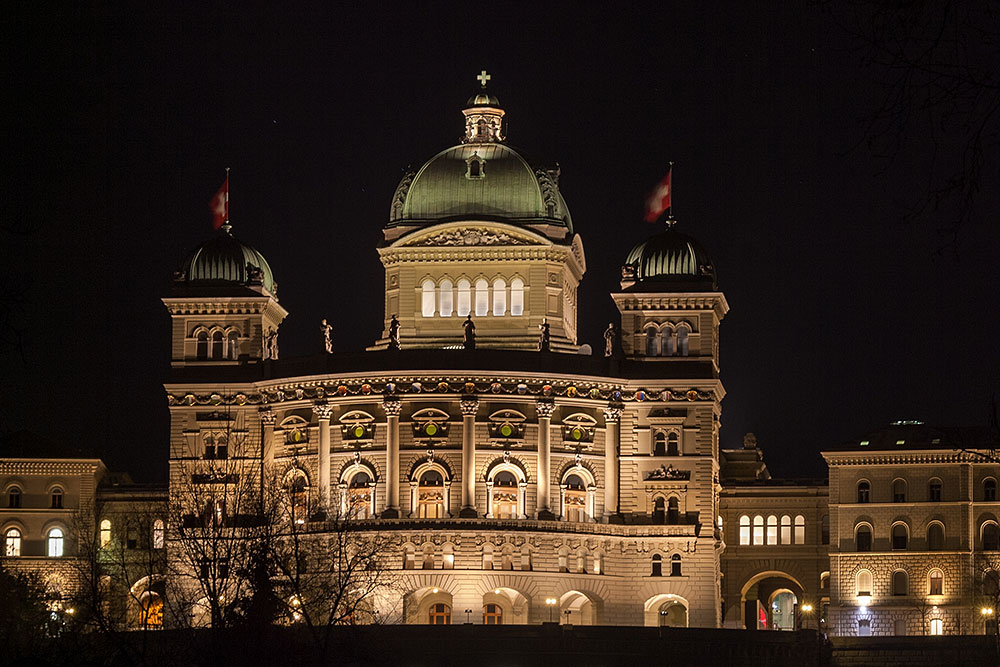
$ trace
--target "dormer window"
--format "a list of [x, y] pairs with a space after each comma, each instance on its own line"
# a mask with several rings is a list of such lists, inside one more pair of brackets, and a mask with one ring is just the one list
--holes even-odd
[[485, 178], [485, 169], [486, 161], [475, 153], [466, 161], [467, 167], [466, 177], [471, 180], [476, 180]]

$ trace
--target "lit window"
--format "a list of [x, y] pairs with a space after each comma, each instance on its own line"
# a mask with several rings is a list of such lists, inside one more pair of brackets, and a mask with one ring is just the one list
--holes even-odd
[[429, 623], [433, 625], [449, 625], [451, 620], [451, 607], [444, 603], [437, 603], [431, 606], [429, 616]]
[[495, 279], [493, 286], [493, 315], [497, 317], [506, 315], [506, 282], [502, 279]]
[[422, 283], [421, 290], [421, 313], [423, 317], [433, 317], [435, 310], [435, 284], [431, 279], [427, 279]]
[[487, 625], [498, 625], [502, 624], [502, 609], [499, 605], [491, 603], [484, 606], [483, 623]]
[[51, 509], [62, 509], [63, 507], [64, 494], [62, 488], [57, 487], [52, 490], [51, 495]]
[[739, 520], [739, 545], [749, 545], [751, 540], [750, 518], [746, 515], [742, 515]]
[[943, 595], [943, 572], [938, 569], [933, 569], [929, 574], [929, 595]]
[[[228, 359], [234, 360], [238, 358], [239, 351], [238, 346], [238, 334], [235, 332], [230, 332], [227, 337], [226, 355]], [[161, 604], [160, 602], [162, 610], [162, 601]], [[161, 617], [162, 619], [162, 612]]]
[[856, 576], [856, 596], [870, 596], [872, 589], [872, 575], [870, 571], [866, 570], [860, 570]]
[[442, 518], [444, 514], [444, 478], [437, 470], [427, 470], [421, 476], [418, 483], [418, 517], [423, 518]]
[[930, 624], [930, 634], [936, 636], [943, 635], [943, 620], [939, 618], [931, 619]]
[[764, 545], [764, 520], [762, 516], [758, 515], [753, 518], [753, 545]]
[[371, 477], [366, 471], [358, 471], [351, 479], [348, 489], [348, 507], [347, 509], [349, 518], [360, 519], [365, 519], [370, 518], [372, 483]]
[[160, 549], [164, 548], [165, 538], [165, 528], [164, 523], [161, 519], [156, 519], [153, 524], [153, 531], [152, 535], [153, 541], [153, 549]]
[[5, 544], [4, 553], [6, 557], [19, 557], [21, 554], [21, 550], [22, 536], [20, 530], [16, 528], [9, 528], [5, 534]]
[[514, 278], [511, 283], [510, 314], [513, 316], [521, 316], [523, 313], [524, 299], [524, 282], [519, 278]]
[[564, 512], [566, 521], [575, 522], [582, 522], [587, 520], [587, 495], [586, 486], [583, 480], [579, 475], [571, 474], [564, 480], [565, 490], [564, 496], [565, 500], [565, 508]]
[[439, 292], [439, 313], [441, 317], [451, 317], [453, 310], [453, 287], [452, 283], [448, 278], [441, 281]]
[[163, 624], [163, 602], [159, 595], [149, 591], [142, 603], [139, 618], [139, 623], [140, 627], [160, 629]]
[[688, 356], [689, 352], [689, 336], [690, 330], [686, 324], [681, 324], [677, 330], [677, 354], [680, 356]]
[[805, 517], [802, 515], [796, 515], [794, 527], [794, 540], [795, 544], [805, 544]]
[[110, 520], [106, 519], [101, 521], [100, 526], [99, 542], [101, 548], [107, 547], [110, 543], [112, 538], [112, 528]]
[[59, 557], [63, 556], [64, 550], [64, 535], [62, 530], [58, 528], [53, 528], [48, 532], [47, 539], [47, 553], [48, 557]]
[[781, 544], [792, 544], [792, 523], [790, 515], [783, 515], [781, 519], [780, 540]]
[[308, 502], [307, 479], [303, 474], [297, 474], [288, 486], [289, 501], [289, 505], [291, 513], [291, 519], [295, 524], [300, 525], [305, 523], [308, 517]]
[[776, 545], [778, 542], [778, 527], [777, 518], [774, 514], [767, 517], [766, 534], [766, 545]]
[[465, 279], [459, 279], [457, 286], [458, 291], [457, 300], [457, 316], [462, 317], [469, 315], [471, 308], [471, 285], [469, 281]]
[[22, 493], [19, 487], [14, 486], [9, 489], [8, 494], [8, 508], [21, 508], [21, 501]]
[[504, 470], [496, 473], [493, 479], [493, 505], [492, 512], [495, 518], [506, 519], [518, 518], [518, 500], [519, 494], [518, 481], [514, 475], [509, 471]]
[[475, 284], [475, 312], [476, 316], [487, 316], [489, 309], [489, 285], [485, 279], [478, 279]]
[[646, 356], [657, 356], [658, 346], [657, 347], [658, 337], [658, 332], [656, 328], [652, 326], [645, 329], [645, 352]]

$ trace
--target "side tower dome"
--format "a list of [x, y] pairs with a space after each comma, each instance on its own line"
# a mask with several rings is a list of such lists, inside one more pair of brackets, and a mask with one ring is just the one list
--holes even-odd
[[648, 361], [676, 362], [680, 360], [707, 362], [697, 374], [715, 378], [719, 371], [718, 348], [718, 326], [728, 310], [728, 305], [723, 294], [718, 289], [714, 267], [707, 252], [697, 240], [676, 230], [674, 219], [669, 219], [665, 230], [635, 245], [628, 254], [622, 268], [621, 291], [611, 295], [621, 314], [622, 349], [627, 356]]
[[396, 316], [401, 347], [435, 348], [461, 347], [463, 340], [463, 319], [473, 317], [478, 348], [534, 349], [539, 343], [540, 328], [546, 327], [551, 351], [575, 352], [577, 348], [577, 288], [586, 268], [582, 243], [573, 230], [572, 218], [558, 187], [560, 170], [533, 167], [521, 154], [505, 144], [504, 115], [498, 99], [484, 87], [489, 78], [484, 72], [478, 77], [482, 85], [463, 110], [466, 131], [460, 143], [439, 152], [416, 171], [407, 173], [396, 188], [379, 253], [386, 272], [385, 326], [382, 337], [370, 349], [386, 349], [390, 322]]
[[247, 362], [277, 358], [277, 330], [287, 311], [278, 303], [276, 282], [269, 264], [261, 253], [233, 236], [231, 225], [227, 222], [217, 235], [201, 244], [188, 255], [175, 273], [171, 296], [162, 299], [172, 318], [172, 366]]

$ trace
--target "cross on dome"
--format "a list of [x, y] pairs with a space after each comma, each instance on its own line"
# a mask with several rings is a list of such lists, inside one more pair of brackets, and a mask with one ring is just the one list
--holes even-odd
[[482, 87], [486, 87], [488, 81], [491, 80], [491, 76], [487, 73], [485, 69], [475, 78], [481, 83]]

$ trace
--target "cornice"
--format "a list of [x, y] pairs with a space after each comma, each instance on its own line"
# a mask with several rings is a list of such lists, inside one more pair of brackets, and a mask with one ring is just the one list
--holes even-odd
[[234, 314], [256, 315], [263, 314], [271, 310], [276, 310], [283, 316], [287, 316], [287, 312], [276, 300], [269, 296], [259, 297], [222, 297], [218, 298], [204, 297], [165, 297], [162, 301], [172, 316], [195, 315]]
[[31, 459], [25, 458], [0, 458], [0, 474], [46, 475], [63, 474], [95, 474], [103, 465], [100, 459], [90, 459], [74, 460], [35, 458]]
[[610, 295], [618, 307], [623, 311], [664, 310], [714, 310], [720, 319], [730, 310], [723, 292], [692, 292], [688, 293], [654, 292], [645, 293], [617, 292]]
[[885, 465], [955, 464], [972, 462], [970, 456], [958, 450], [912, 450], [908, 451], [836, 452], [821, 452], [829, 467]]

